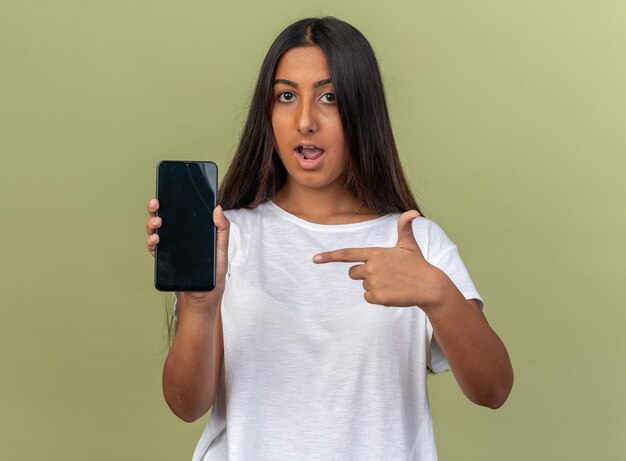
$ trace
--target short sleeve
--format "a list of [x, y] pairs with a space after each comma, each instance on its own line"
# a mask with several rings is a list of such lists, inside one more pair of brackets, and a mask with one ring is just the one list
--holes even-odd
[[[414, 224], [414, 232], [417, 240], [421, 247], [428, 262], [443, 271], [452, 281], [466, 299], [477, 299], [482, 309], [484, 305], [483, 301], [474, 284], [463, 262], [456, 246], [439, 226], [432, 221], [424, 219], [425, 223]], [[428, 357], [428, 366], [435, 374], [449, 369], [449, 365], [445, 356], [433, 336], [432, 326], [428, 320], [428, 332], [431, 338], [431, 345]]]
[[178, 319], [178, 304], [179, 302], [178, 293], [174, 293], [174, 302], [172, 312], [174, 320], [175, 321], [179, 320]]
[[445, 371], [450, 368], [446, 358], [436, 341], [432, 336], [432, 326], [430, 330], [431, 337], [430, 348], [428, 360], [427, 364], [429, 369], [434, 373], [440, 373]]

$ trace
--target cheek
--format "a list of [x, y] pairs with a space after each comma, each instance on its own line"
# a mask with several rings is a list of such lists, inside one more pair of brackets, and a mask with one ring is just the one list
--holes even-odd
[[332, 133], [333, 140], [336, 145], [345, 145], [345, 135], [342, 123], [340, 118], [338, 114], [334, 114], [334, 116], [328, 120], [327, 126], [330, 133]]
[[340, 127], [339, 127], [334, 130], [333, 137], [333, 142], [336, 147], [341, 150], [344, 156], [346, 155], [346, 144], [345, 135], [342, 128]]
[[281, 125], [279, 121], [272, 117], [272, 130], [275, 144], [277, 148], [284, 144], [285, 144], [285, 130]]

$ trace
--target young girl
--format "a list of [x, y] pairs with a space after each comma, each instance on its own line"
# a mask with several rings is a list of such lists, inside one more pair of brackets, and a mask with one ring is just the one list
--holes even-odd
[[[178, 293], [176, 333], [163, 369], [164, 396], [172, 411], [185, 421], [194, 421], [212, 408], [211, 417], [194, 454], [193, 460], [437, 460], [426, 386], [427, 370], [437, 373], [451, 368], [461, 389], [472, 402], [492, 408], [502, 406], [511, 390], [513, 375], [507, 351], [482, 314], [482, 302], [452, 242], [436, 224], [421, 216], [402, 171], [390, 125], [381, 77], [373, 51], [359, 30], [335, 18], [312, 18], [295, 22], [280, 34], [265, 57], [238, 150], [223, 181], [213, 218], [217, 229], [217, 287], [210, 293]], [[162, 221], [155, 215], [159, 202], [149, 201], [148, 249], [153, 255]]]

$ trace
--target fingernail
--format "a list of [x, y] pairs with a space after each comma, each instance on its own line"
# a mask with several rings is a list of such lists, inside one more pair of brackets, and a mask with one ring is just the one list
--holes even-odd
[[318, 263], [319, 263], [323, 262], [323, 258], [322, 256], [318, 254], [313, 257], [313, 262]]

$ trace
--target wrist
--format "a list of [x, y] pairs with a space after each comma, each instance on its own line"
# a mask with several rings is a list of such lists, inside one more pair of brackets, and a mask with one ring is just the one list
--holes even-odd
[[447, 275], [435, 266], [431, 266], [432, 272], [430, 283], [431, 290], [429, 290], [429, 296], [419, 304], [420, 308], [426, 312], [429, 316], [436, 312], [440, 313], [448, 307], [454, 305], [457, 297], [462, 295], [458, 289]]
[[187, 317], [206, 317], [212, 319], [217, 312], [219, 305], [219, 300], [215, 296], [207, 295], [207, 293], [183, 292], [177, 294], [178, 300], [178, 318]]

